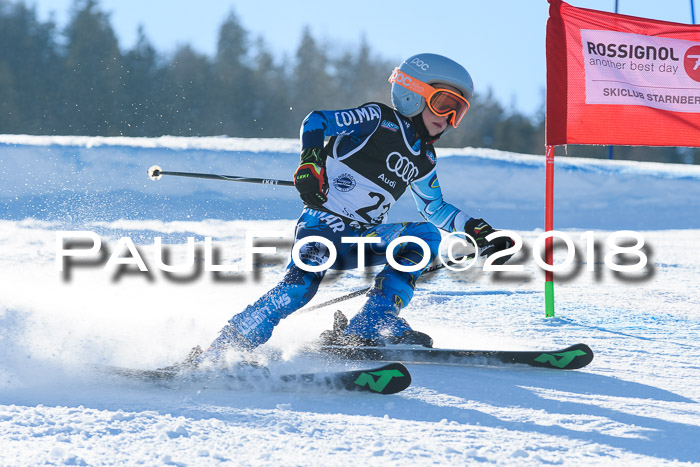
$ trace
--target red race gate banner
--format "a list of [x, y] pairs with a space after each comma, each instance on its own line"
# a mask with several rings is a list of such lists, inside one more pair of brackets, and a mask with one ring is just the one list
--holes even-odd
[[546, 42], [547, 70], [546, 145], [583, 144], [665, 146], [700, 146], [700, 26], [660, 21], [573, 7], [560, 0], [549, 0], [550, 5]]

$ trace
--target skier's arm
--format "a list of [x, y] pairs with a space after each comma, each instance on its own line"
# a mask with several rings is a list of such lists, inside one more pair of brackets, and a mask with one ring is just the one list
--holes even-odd
[[448, 232], [464, 232], [464, 226], [471, 216], [452, 205], [444, 201], [435, 168], [428, 174], [422, 178], [413, 182], [410, 187], [419, 212], [423, 218], [432, 223], [439, 228]]
[[309, 148], [322, 148], [324, 144], [324, 138], [333, 136], [346, 135], [358, 136], [371, 134], [378, 126], [381, 121], [381, 108], [376, 104], [367, 104], [357, 108], [341, 110], [333, 110], [329, 111], [319, 110], [311, 112], [303, 121], [300, 131], [302, 151]]
[[381, 108], [376, 104], [368, 104], [358, 108], [332, 111], [313, 111], [304, 120], [300, 130], [302, 147], [300, 164], [294, 175], [295, 186], [305, 204], [313, 208], [320, 208], [327, 201], [328, 183], [325, 167], [327, 153], [323, 151], [325, 137], [343, 135], [349, 135], [358, 136], [372, 133], [377, 127], [381, 120]]
[[[470, 235], [475, 241], [480, 250], [479, 255], [486, 258], [499, 251], [509, 248], [514, 244], [513, 240], [507, 237], [500, 237], [488, 242], [485, 237], [496, 231], [489, 224], [482, 219], [474, 218], [443, 200], [442, 195], [435, 168], [429, 174], [411, 184], [411, 189], [419, 211], [424, 218], [443, 230], [450, 232], [464, 232]], [[499, 257], [493, 264], [503, 264], [512, 256], [510, 255]]]

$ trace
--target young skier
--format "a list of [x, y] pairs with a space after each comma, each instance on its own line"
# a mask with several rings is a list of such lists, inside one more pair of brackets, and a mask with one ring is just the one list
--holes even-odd
[[[499, 238], [490, 243], [484, 239], [495, 230], [482, 219], [476, 219], [444, 201], [437, 178], [434, 142], [446, 132], [458, 127], [467, 112], [474, 85], [469, 73], [459, 64], [441, 55], [422, 53], [409, 58], [391, 73], [391, 100], [394, 108], [378, 103], [369, 103], [353, 109], [311, 112], [304, 120], [301, 129], [301, 162], [294, 175], [294, 183], [305, 205], [296, 226], [295, 242], [310, 236], [320, 236], [331, 242], [338, 253], [332, 269], [348, 269], [358, 267], [358, 253], [364, 253], [366, 265], [386, 264], [377, 276], [359, 312], [343, 327], [324, 333], [325, 343], [349, 345], [417, 344], [432, 347], [432, 338], [412, 329], [398, 313], [411, 302], [416, 282], [424, 268], [413, 272], [405, 272], [388, 265], [385, 254], [388, 244], [398, 237], [416, 236], [427, 243], [431, 261], [437, 254], [441, 238], [438, 228], [448, 232], [465, 232], [474, 238], [484, 257], [511, 246], [507, 238]], [[314, 296], [326, 271], [306, 272], [292, 260], [282, 281], [255, 302], [231, 319], [202, 357], [217, 358], [230, 348], [251, 349], [267, 341], [279, 321], [306, 304]], [[408, 187], [411, 191], [420, 213], [428, 222], [385, 223], [388, 211]], [[309, 241], [298, 252], [305, 265], [314, 266], [325, 264], [332, 253], [324, 243]], [[394, 258], [402, 267], [420, 264], [426, 254], [418, 243], [406, 242], [394, 249]], [[360, 244], [374, 240], [380, 243]]]

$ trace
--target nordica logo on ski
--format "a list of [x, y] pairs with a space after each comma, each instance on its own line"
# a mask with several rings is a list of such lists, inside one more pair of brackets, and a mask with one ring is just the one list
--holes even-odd
[[534, 359], [536, 361], [541, 363], [545, 363], [557, 368], [564, 369], [577, 357], [586, 355], [586, 352], [577, 349], [570, 351], [552, 354], [544, 353]]
[[396, 377], [403, 377], [404, 375], [402, 372], [396, 369], [388, 369], [390, 370], [385, 370], [361, 373], [355, 381], [355, 384], [361, 387], [367, 386], [372, 391], [380, 393], [383, 392], [392, 379]]
[[335, 119], [338, 127], [345, 127], [350, 125], [363, 123], [363, 122], [380, 118], [380, 114], [377, 106], [371, 104], [370, 106], [347, 110], [343, 111], [335, 112]]

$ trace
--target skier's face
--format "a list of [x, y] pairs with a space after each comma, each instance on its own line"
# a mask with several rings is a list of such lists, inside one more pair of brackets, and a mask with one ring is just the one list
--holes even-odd
[[426, 106], [422, 113], [423, 121], [427, 129], [430, 136], [432, 137], [436, 136], [441, 133], [447, 128], [448, 122], [448, 116], [437, 116]]
[[[423, 121], [431, 137], [439, 135], [446, 129], [449, 123], [448, 119], [452, 116], [439, 116], [434, 114], [426, 104], [422, 114]], [[449, 85], [441, 85], [437, 84], [433, 87], [438, 88], [447, 89], [452, 91], [459, 92], [459, 90]]]

